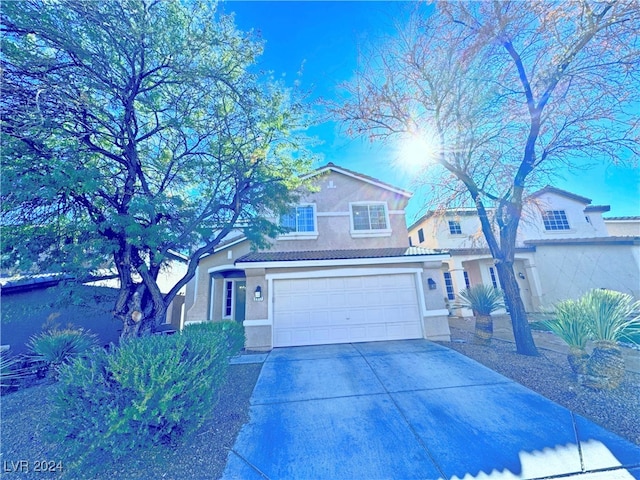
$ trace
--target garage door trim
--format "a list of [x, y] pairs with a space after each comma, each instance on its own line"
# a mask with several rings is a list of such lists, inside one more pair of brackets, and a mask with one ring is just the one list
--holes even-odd
[[301, 272], [269, 273], [265, 275], [268, 285], [268, 321], [271, 326], [271, 345], [274, 345], [275, 330], [274, 317], [274, 304], [273, 300], [274, 288], [274, 280], [337, 277], [354, 277], [379, 275], [410, 274], [414, 274], [414, 283], [418, 300], [418, 306], [420, 318], [420, 328], [424, 336], [424, 327], [422, 319], [427, 315], [426, 305], [422, 288], [422, 268], [366, 268], [362, 269], [346, 268], [344, 269], [313, 270]]

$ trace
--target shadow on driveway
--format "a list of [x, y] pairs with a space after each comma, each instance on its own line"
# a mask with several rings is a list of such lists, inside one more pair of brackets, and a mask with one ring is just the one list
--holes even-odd
[[223, 479], [395, 479], [506, 478], [540, 478], [591, 473], [581, 479], [640, 478], [640, 448], [468, 358], [452, 350], [425, 340], [410, 340], [274, 349], [267, 358], [251, 398], [250, 421], [242, 429], [230, 454]]

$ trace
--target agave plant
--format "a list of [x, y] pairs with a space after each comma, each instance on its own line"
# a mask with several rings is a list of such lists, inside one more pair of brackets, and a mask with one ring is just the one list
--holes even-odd
[[27, 377], [32, 373], [30, 369], [22, 366], [23, 359], [20, 357], [11, 357], [3, 350], [0, 354], [0, 387], [8, 387], [13, 386], [14, 382], [19, 381]]
[[32, 337], [29, 342], [28, 345], [33, 354], [34, 359], [42, 361], [48, 366], [49, 372], [55, 374], [58, 367], [76, 357], [84, 354], [97, 346], [98, 344], [96, 335], [82, 329], [74, 329], [68, 328], [61, 330], [51, 330]]
[[639, 328], [640, 317], [637, 313], [640, 308], [640, 302], [634, 302], [630, 295], [615, 291], [603, 289], [595, 289], [588, 292], [581, 299], [588, 315], [590, 335], [594, 342], [594, 350], [587, 364], [587, 370], [586, 385], [597, 389], [612, 389], [617, 387], [621, 382], [624, 376], [625, 367], [621, 349], [617, 342]]
[[453, 305], [454, 308], [469, 308], [474, 312], [475, 320], [475, 335], [478, 343], [488, 343], [493, 335], [493, 322], [491, 316], [492, 313], [504, 307], [504, 299], [501, 290], [484, 284], [479, 284], [463, 290], [459, 293], [457, 301]]
[[556, 304], [554, 319], [545, 321], [544, 324], [569, 346], [568, 361], [573, 371], [581, 381], [586, 372], [587, 361], [589, 356], [586, 351], [586, 345], [589, 338], [589, 318], [583, 301], [567, 300]]

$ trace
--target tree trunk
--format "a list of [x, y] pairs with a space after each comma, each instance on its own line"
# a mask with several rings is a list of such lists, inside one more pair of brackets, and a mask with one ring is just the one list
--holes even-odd
[[491, 315], [479, 315], [474, 312], [475, 320], [475, 343], [482, 345], [486, 345], [490, 344], [491, 339], [493, 336], [493, 323]]
[[121, 292], [121, 296], [127, 297], [119, 311], [115, 315], [123, 321], [123, 329], [120, 337], [121, 339], [139, 336], [149, 335], [155, 332], [158, 326], [162, 324], [165, 320], [167, 311], [167, 307], [162, 296], [154, 299], [144, 284], [132, 284], [128, 290]]
[[485, 208], [475, 186], [466, 182], [467, 187], [475, 200], [476, 207], [481, 224], [482, 231], [495, 263], [507, 306], [510, 315], [516, 346], [517, 353], [532, 356], [537, 356], [538, 352], [534, 342], [528, 322], [524, 305], [521, 298], [519, 288], [513, 268], [517, 230], [521, 213], [521, 190], [518, 190], [516, 201], [502, 201], [497, 216], [497, 222], [500, 229], [500, 242], [498, 242]]
[[530, 356], [536, 356], [539, 354], [535, 345], [528, 321], [524, 304], [521, 298], [519, 287], [514, 272], [512, 263], [498, 262], [496, 266], [501, 284], [505, 295], [505, 302], [508, 308], [516, 344], [516, 349], [517, 353]]

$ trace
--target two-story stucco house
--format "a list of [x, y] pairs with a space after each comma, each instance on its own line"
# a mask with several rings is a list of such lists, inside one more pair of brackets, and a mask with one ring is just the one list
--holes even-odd
[[187, 288], [184, 322], [232, 320], [244, 322], [247, 347], [251, 349], [270, 349], [274, 347], [419, 338], [450, 339], [441, 273], [442, 262], [450, 256], [440, 251], [408, 246], [405, 208], [412, 194], [381, 181], [329, 163], [308, 175], [317, 188], [278, 220], [292, 231], [275, 239], [268, 250], [252, 251], [249, 241], [241, 234], [224, 242], [210, 255], [201, 258], [195, 278]]
[[[640, 299], [640, 236], [620, 235], [623, 231], [619, 229], [614, 236], [610, 235], [602, 214], [610, 210], [609, 206], [591, 205], [591, 199], [548, 186], [531, 195], [526, 201], [517, 237], [514, 267], [525, 307], [530, 312], [549, 310], [557, 301], [580, 296], [591, 288], [608, 288], [628, 293]], [[475, 210], [456, 210], [441, 214], [427, 213], [409, 228], [410, 245], [448, 250], [452, 257], [443, 263], [442, 279], [445, 283], [447, 299], [452, 301], [460, 290], [479, 283], [500, 287], [497, 272], [481, 231], [480, 223]], [[463, 315], [472, 315], [471, 311], [457, 312]]]

